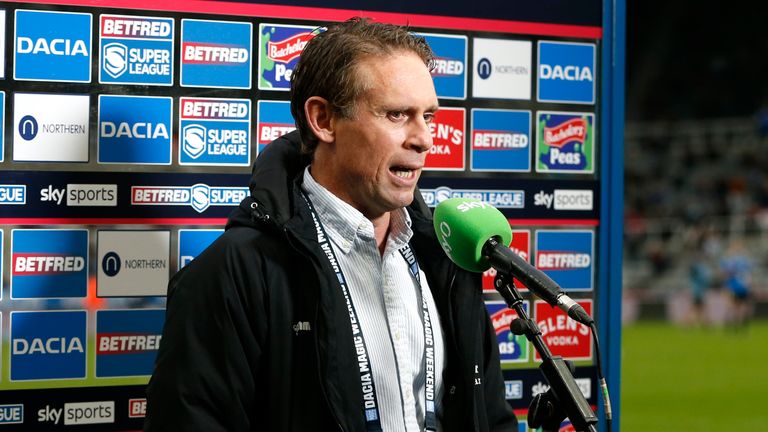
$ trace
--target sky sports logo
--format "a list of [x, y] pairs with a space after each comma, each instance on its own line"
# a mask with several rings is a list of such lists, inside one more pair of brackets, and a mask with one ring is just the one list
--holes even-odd
[[421, 189], [422, 196], [426, 204], [431, 207], [435, 207], [440, 203], [451, 198], [466, 198], [479, 200], [498, 208], [515, 209], [520, 209], [525, 207], [525, 192], [521, 190], [492, 190], [458, 189], [453, 189], [446, 187], [440, 187], [435, 189]]
[[184, 165], [205, 165], [248, 166], [250, 162], [250, 142], [251, 102], [247, 99], [188, 98], [182, 97], [180, 101], [181, 107], [179, 119], [179, 127], [181, 131], [181, 151], [179, 155], [179, 164]]
[[558, 211], [562, 210], [589, 211], [593, 210], [593, 190], [576, 190], [556, 189], [551, 193], [547, 193], [542, 190], [534, 195], [534, 206], [541, 206], [549, 209], [553, 208]]
[[68, 403], [64, 404], [63, 408], [57, 408], [47, 405], [39, 410], [37, 420], [41, 423], [51, 423], [58, 425], [63, 423], [65, 426], [76, 425], [106, 424], [115, 422], [115, 401], [95, 401], [93, 402], [84, 402]]
[[65, 188], [58, 188], [50, 185], [46, 188], [40, 190], [40, 201], [55, 203], [56, 205], [77, 206], [84, 206], [101, 207], [105, 206], [112, 207], [117, 206], [117, 184], [67, 184]]
[[251, 88], [252, 42], [252, 23], [241, 22], [183, 19], [181, 26], [181, 60], [180, 83], [182, 87], [236, 88], [247, 89]]
[[14, 51], [14, 79], [32, 81], [83, 82], [91, 82], [91, 29], [92, 15], [83, 13], [25, 10], [15, 10]]
[[112, 15], [100, 15], [100, 36], [101, 60], [99, 82], [104, 83], [147, 85], [164, 85], [168, 86], [173, 84], [173, 42], [174, 20], [170, 18]]
[[181, 186], [131, 186], [131, 205], [156, 205], [165, 206], [176, 205], [180, 206], [189, 205], [200, 214], [210, 206], [237, 206], [249, 193], [248, 187], [209, 186], [205, 184], [197, 184], [189, 187]]
[[26, 185], [16, 185], [0, 184], [0, 205], [21, 205], [26, 204]]

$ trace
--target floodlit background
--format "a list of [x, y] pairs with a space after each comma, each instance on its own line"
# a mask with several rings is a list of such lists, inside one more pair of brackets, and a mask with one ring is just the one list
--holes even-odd
[[768, 157], [768, 26], [764, 26], [765, 7], [758, 3], [627, 0], [627, 79], [625, 147], [625, 224], [623, 304], [621, 431], [768, 431], [768, 413], [763, 406], [768, 375], [764, 367], [768, 348]]

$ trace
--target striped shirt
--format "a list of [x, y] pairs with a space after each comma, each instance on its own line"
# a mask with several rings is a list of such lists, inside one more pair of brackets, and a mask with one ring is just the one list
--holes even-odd
[[[408, 431], [422, 431], [424, 426], [425, 380], [424, 326], [421, 316], [421, 298], [408, 266], [399, 250], [408, 243], [412, 235], [410, 216], [404, 208], [391, 212], [390, 229], [383, 256], [377, 246], [372, 222], [357, 210], [334, 195], [314, 180], [307, 167], [302, 187], [307, 194], [329, 238], [348, 285], [351, 298], [357, 313], [369, 355], [382, 426], [385, 432]], [[426, 299], [434, 333], [435, 355], [435, 399], [440, 431], [439, 408], [443, 390], [442, 373], [445, 363], [444, 341], [437, 310], [425, 276], [420, 270], [421, 293]]]

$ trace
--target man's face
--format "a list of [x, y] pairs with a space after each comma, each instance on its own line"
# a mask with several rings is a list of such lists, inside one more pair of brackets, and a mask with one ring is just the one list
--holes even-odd
[[364, 59], [358, 64], [357, 72], [366, 89], [356, 101], [355, 114], [350, 118], [333, 117], [334, 141], [327, 149], [332, 152], [331, 163], [321, 169], [327, 174], [325, 187], [360, 211], [371, 220], [391, 211], [411, 204], [414, 191], [432, 141], [429, 125], [438, 107], [438, 102], [431, 76], [423, 61], [414, 53], [403, 51], [383, 57], [371, 57]]

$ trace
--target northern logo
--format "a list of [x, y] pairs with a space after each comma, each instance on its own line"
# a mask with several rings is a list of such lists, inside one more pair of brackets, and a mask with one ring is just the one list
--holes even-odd
[[473, 38], [474, 59], [473, 96], [481, 98], [508, 99], [531, 99], [531, 71], [532, 43], [528, 41], [499, 39]]

